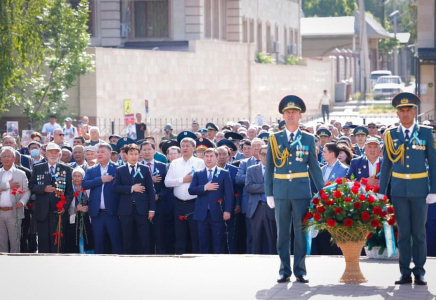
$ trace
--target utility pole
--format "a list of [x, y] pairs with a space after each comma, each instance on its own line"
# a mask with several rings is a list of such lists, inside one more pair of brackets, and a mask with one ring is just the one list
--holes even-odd
[[361, 92], [365, 93], [365, 100], [366, 98], [366, 92], [368, 92], [370, 87], [369, 82], [370, 73], [369, 58], [368, 42], [366, 26], [365, 15], [365, 11], [364, 0], [359, 0], [359, 21], [360, 43], [360, 74], [361, 74], [360, 78], [361, 84], [360, 88]]
[[[393, 0], [393, 13], [394, 31], [394, 37], [396, 40], [397, 36], [397, 29], [398, 31], [397, 24], [397, 18], [399, 14], [397, 11], [397, 0]], [[393, 51], [394, 51], [393, 55], [394, 71], [394, 75], [398, 75], [398, 55], [397, 53], [398, 49], [396, 45], [395, 44]]]

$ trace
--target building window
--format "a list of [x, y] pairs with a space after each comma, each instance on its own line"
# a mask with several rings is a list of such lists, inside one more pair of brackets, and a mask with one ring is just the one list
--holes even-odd
[[221, 26], [220, 37], [221, 39], [226, 40], [227, 38], [227, 0], [221, 0], [220, 13], [220, 28]]
[[263, 51], [262, 38], [262, 24], [263, 23], [259, 22], [257, 28], [258, 26], [257, 31], [257, 46], [258, 52], [262, 52]]
[[247, 19], [245, 18], [243, 18], [243, 43], [247, 43], [248, 41], [248, 30]]
[[134, 1], [134, 15], [135, 37], [169, 37], [169, 7], [168, 0], [143, 0], [139, 1]]
[[250, 38], [249, 42], [252, 43], [256, 42], [255, 41], [255, 34], [254, 21], [252, 18], [250, 21], [249, 34]]
[[286, 27], [284, 27], [284, 36], [283, 34], [284, 40], [283, 39], [284, 48], [284, 52], [286, 56], [288, 53], [288, 41], [287, 43], [288, 39], [288, 32]]
[[211, 38], [212, 36], [212, 13], [211, 0], [205, 0], [204, 5], [204, 13], [205, 31], [205, 37], [207, 38]]
[[298, 31], [299, 30], [295, 29], [295, 34], [294, 32], [295, 38], [295, 48], [296, 46], [295, 55], [298, 56], [299, 54], [299, 38]]
[[272, 53], [272, 43], [271, 28], [270, 24], [267, 24], [266, 32], [266, 36], [267, 50], [266, 48], [267, 53]]

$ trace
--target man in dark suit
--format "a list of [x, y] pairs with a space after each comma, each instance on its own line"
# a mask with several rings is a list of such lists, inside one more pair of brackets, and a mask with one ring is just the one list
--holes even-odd
[[156, 209], [156, 197], [153, 185], [153, 181], [148, 167], [138, 163], [140, 149], [138, 145], [134, 144], [124, 146], [127, 156], [127, 164], [117, 168], [116, 175], [113, 186], [113, 192], [120, 194], [120, 201], [118, 209], [118, 214], [120, 219], [123, 241], [124, 254], [133, 254], [132, 246], [133, 242], [133, 233], [135, 228], [138, 235], [139, 245], [139, 254], [147, 254], [149, 250], [150, 228], [149, 224], [153, 219]]
[[153, 219], [153, 223], [151, 225], [150, 246], [151, 254], [157, 253], [161, 255], [166, 254], [165, 245], [165, 201], [169, 191], [165, 186], [164, 182], [167, 171], [166, 164], [165, 164], [154, 159], [156, 150], [155, 149], [155, 145], [151, 140], [146, 140], [141, 145], [141, 154], [144, 159], [142, 164], [148, 166], [152, 175], [152, 177], [155, 193], [156, 206], [155, 215]]
[[[61, 233], [64, 234], [69, 220], [69, 216], [67, 212], [73, 198], [73, 194], [71, 168], [59, 162], [61, 149], [56, 143], [48, 143], [46, 153], [47, 162], [35, 165], [29, 185], [29, 187], [33, 194], [36, 194], [35, 217], [38, 228], [38, 253], [57, 253], [56, 239], [54, 234], [57, 230], [59, 215], [63, 216], [61, 222], [62, 226]], [[59, 213], [56, 204], [60, 201], [62, 196], [65, 196], [66, 203], [63, 206], [62, 210]], [[64, 244], [64, 240], [60, 236], [58, 241], [60, 244], [60, 253], [63, 253]]]
[[217, 254], [224, 253], [226, 248], [228, 249], [227, 231], [224, 222], [230, 219], [230, 215], [233, 199], [233, 185], [228, 171], [220, 168], [216, 165], [218, 154], [217, 150], [213, 148], [207, 148], [204, 153], [204, 159], [206, 166], [204, 169], [195, 171], [188, 190], [191, 195], [197, 195], [194, 212], [194, 219], [198, 221], [198, 236], [200, 249], [200, 253], [206, 254], [211, 253], [211, 243], [212, 245], [212, 253]]
[[118, 215], [119, 195], [112, 192], [113, 179], [116, 173], [116, 165], [110, 161], [111, 151], [110, 144], [102, 143], [98, 145], [97, 156], [98, 164], [92, 167], [89, 167], [82, 183], [83, 189], [90, 189], [89, 202], [88, 208], [91, 220], [94, 237], [95, 254], [105, 254], [106, 233], [110, 240], [112, 254], [122, 254], [121, 230]]
[[[267, 200], [265, 194], [264, 178], [267, 149], [267, 144], [260, 147], [259, 155], [261, 163], [256, 165], [250, 166], [247, 170], [245, 187], [248, 194], [248, 199], [247, 218], [249, 218], [251, 223], [251, 229], [253, 240], [253, 254], [270, 254], [272, 255], [277, 253], [276, 247], [277, 233], [277, 229], [275, 219], [275, 210], [267, 205]], [[266, 253], [262, 250], [265, 239], [267, 240], [268, 250]]]

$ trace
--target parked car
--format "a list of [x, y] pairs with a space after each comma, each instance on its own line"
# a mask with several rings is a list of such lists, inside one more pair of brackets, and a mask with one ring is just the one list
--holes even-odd
[[377, 70], [379, 71], [375, 71], [371, 72], [370, 80], [371, 88], [372, 89], [374, 89], [374, 87], [379, 77], [384, 76], [391, 76], [392, 74], [392, 72], [388, 70]]
[[403, 91], [404, 85], [401, 80], [402, 79], [398, 76], [382, 76], [378, 78], [376, 83], [374, 87], [373, 95], [375, 100], [384, 99], [390, 99], [395, 95]]

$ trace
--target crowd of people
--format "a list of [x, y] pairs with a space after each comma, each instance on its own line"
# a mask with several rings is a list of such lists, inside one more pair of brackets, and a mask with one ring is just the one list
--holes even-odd
[[[293, 224], [292, 230], [281, 230], [275, 206], [282, 203], [271, 197], [293, 197], [300, 193], [309, 199], [327, 182], [343, 177], [359, 180], [366, 177], [371, 186], [389, 184], [380, 180], [383, 159], [385, 134], [395, 128], [401, 128], [400, 124], [385, 125], [372, 122], [365, 125], [333, 120], [311, 126], [299, 123], [293, 133], [288, 125], [296, 120], [293, 114], [303, 112], [304, 103], [297, 97], [284, 100], [281, 110], [284, 120], [275, 124], [258, 126], [244, 119], [236, 123], [230, 122], [220, 128], [214, 123], [200, 124], [194, 120], [190, 131], [174, 133], [171, 123], [164, 126], [165, 135], [159, 142], [149, 133], [140, 113], [136, 115], [137, 141], [114, 134], [106, 141], [100, 138], [99, 128], [89, 125], [89, 119], [85, 116], [76, 128], [71, 119], [66, 117], [63, 128], [53, 114], [40, 132], [32, 132], [31, 141], [26, 147], [21, 147], [14, 137], [5, 134], [2, 139], [0, 181], [0, 252], [128, 254], [182, 254], [186, 253], [243, 254], [279, 254], [285, 266], [281, 274], [284, 281], [289, 278], [286, 267], [289, 248], [304, 265], [304, 256], [298, 248], [301, 237], [301, 223], [294, 211], [282, 217]], [[300, 187], [282, 186], [273, 193], [272, 180], [280, 179], [279, 168], [274, 168], [270, 139], [274, 136], [274, 143], [279, 145], [284, 133], [288, 133], [291, 146], [298, 137], [294, 159], [288, 163], [301, 166], [298, 172], [308, 178], [310, 189], [304, 190]], [[329, 233], [320, 233], [313, 241], [312, 254], [341, 254], [340, 249], [331, 244]], [[429, 256], [436, 256], [436, 210], [429, 206], [427, 226], [427, 251]], [[429, 125], [436, 137], [436, 125], [426, 120], [423, 125]], [[307, 212], [308, 202], [297, 209]], [[282, 206], [281, 211], [293, 210]], [[312, 151], [317, 163], [311, 159]]]

